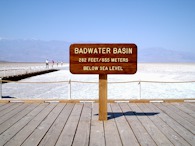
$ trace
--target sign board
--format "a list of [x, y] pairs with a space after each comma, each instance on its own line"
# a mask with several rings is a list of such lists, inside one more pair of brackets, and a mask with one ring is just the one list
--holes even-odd
[[70, 72], [74, 74], [132, 74], [136, 73], [137, 69], [137, 46], [134, 44], [72, 44], [70, 47]]
[[74, 74], [99, 74], [99, 120], [103, 120], [101, 121], [107, 120], [107, 74], [132, 74], [136, 73], [137, 69], [137, 46], [134, 44], [72, 44], [70, 47], [70, 72]]

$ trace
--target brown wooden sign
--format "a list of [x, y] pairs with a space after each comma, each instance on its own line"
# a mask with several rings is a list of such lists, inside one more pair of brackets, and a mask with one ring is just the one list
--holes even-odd
[[137, 46], [134, 44], [72, 44], [70, 47], [70, 72], [74, 74], [132, 74], [136, 73], [137, 69]]

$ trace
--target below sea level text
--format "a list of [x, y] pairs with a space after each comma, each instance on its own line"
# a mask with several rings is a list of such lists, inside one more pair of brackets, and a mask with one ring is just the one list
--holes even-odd
[[83, 66], [83, 70], [86, 71], [96, 71], [100, 70], [105, 71], [123, 71], [123, 70], [122, 66]]

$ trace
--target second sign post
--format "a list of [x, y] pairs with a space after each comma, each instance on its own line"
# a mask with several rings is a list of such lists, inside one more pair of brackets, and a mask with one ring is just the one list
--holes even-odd
[[107, 118], [107, 74], [132, 74], [136, 73], [137, 69], [137, 46], [134, 44], [72, 44], [70, 47], [70, 72], [74, 74], [99, 74], [99, 120], [103, 121], [108, 119]]

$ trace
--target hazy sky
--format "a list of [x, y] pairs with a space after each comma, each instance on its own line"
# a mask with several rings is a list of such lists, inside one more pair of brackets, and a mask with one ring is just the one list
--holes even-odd
[[147, 48], [156, 48], [154, 47], [184, 51], [195, 52], [195, 0], [0, 0], [0, 38], [15, 39], [28, 39], [53, 40], [63, 40], [71, 42], [89, 42], [112, 43], [136, 43], [138, 47]]

